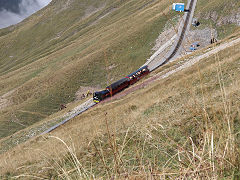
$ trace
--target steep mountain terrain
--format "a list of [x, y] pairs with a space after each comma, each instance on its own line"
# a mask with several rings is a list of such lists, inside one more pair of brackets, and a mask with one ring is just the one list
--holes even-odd
[[[153, 84], [112, 102], [99, 105], [95, 108], [75, 118], [70, 122], [59, 128], [52, 133], [45, 136], [40, 136], [16, 147], [0, 156], [0, 171], [4, 178], [32, 178], [59, 179], [84, 179], [88, 178], [107, 179], [111, 177], [122, 179], [154, 178], [159, 179], [177, 178], [202, 179], [224, 178], [229, 179], [239, 179], [239, 143], [240, 121], [239, 100], [240, 96], [239, 87], [240, 52], [238, 47], [240, 43], [240, 33], [227, 38], [225, 43], [218, 44], [178, 60], [160, 69], [152, 75], [160, 76], [158, 80]], [[179, 72], [176, 69], [209, 52], [233, 40], [237, 42], [226, 49], [201, 59], [199, 63]], [[166, 75], [175, 70], [173, 75]]]
[[[80, 87], [89, 87], [97, 89], [123, 76], [139, 67], [150, 55], [155, 40], [164, 27], [166, 22], [170, 20], [178, 14], [170, 11], [172, 2], [166, 1], [120, 1], [103, 0], [99, 1], [63, 0], [58, 1], [52, 1], [50, 5], [27, 19], [21, 23], [12, 27], [0, 30], [0, 79], [1, 111], [0, 122], [1, 126], [0, 137], [5, 137], [42, 119], [59, 110], [61, 104], [67, 104], [75, 99], [75, 95]], [[237, 29], [234, 23], [229, 30], [228, 26], [224, 29], [231, 32]], [[228, 3], [226, 13], [230, 15], [232, 14], [230, 3]], [[205, 7], [206, 3], [199, 2], [198, 8]], [[215, 4], [211, 3], [206, 7], [214, 9]], [[239, 2], [232, 1], [237, 8]], [[198, 10], [199, 15], [204, 12]], [[220, 25], [219, 28], [226, 27]]]
[[[135, 70], [149, 58], [159, 34], [168, 27], [175, 25], [182, 14], [171, 11], [171, 5], [174, 1], [163, 0], [159, 1], [151, 0], [53, 0], [47, 7], [17, 25], [0, 30], [0, 126], [1, 150], [11, 149], [6, 154], [1, 151], [0, 172], [3, 178], [39, 177], [47, 179], [56, 178], [76, 179], [97, 178], [108, 179], [118, 177], [122, 179], [127, 178], [185, 178], [190, 179], [194, 177], [200, 178], [239, 177], [239, 171], [239, 104], [239, 43], [207, 58], [192, 67], [165, 79], [161, 79], [153, 84], [129, 95], [113, 102], [100, 105], [53, 132], [52, 136], [38, 137], [22, 144], [16, 137], [23, 131], [30, 131], [35, 125], [52, 118], [59, 113], [62, 104], [67, 106], [66, 112], [75, 106], [76, 97], [80, 89], [99, 89]], [[217, 31], [217, 39], [222, 43], [235, 40], [240, 37], [239, 33], [238, 14], [239, 1], [233, 0], [224, 1], [218, 0], [208, 1], [198, 0], [196, 16], [201, 23], [197, 30], [204, 33], [205, 28]], [[219, 45], [215, 44], [162, 67], [153, 74], [169, 72], [183, 63], [205, 53]], [[223, 10], [224, 14], [219, 13]]]
[[204, 0], [200, 0], [197, 7], [196, 14], [196, 18], [198, 18], [203, 24], [204, 25], [200, 28], [210, 27], [213, 29], [217, 30], [219, 40], [229, 35], [234, 32], [236, 28], [240, 26], [240, 2], [236, 0], [228, 0], [224, 1], [214, 0], [210, 1]]
[[171, 13], [166, 16], [161, 16], [160, 12], [164, 11], [169, 12], [171, 3], [167, 1], [113, 1], [109, 0], [95, 1], [83, 1], [77, 0], [63, 1], [52, 1], [50, 5], [27, 19], [18, 25], [0, 31], [0, 60], [0, 84], [1, 90], [0, 94], [3, 100], [0, 119], [1, 128], [0, 135], [2, 137], [9, 135], [42, 119], [59, 110], [60, 105], [69, 103], [75, 99], [75, 94], [81, 86], [92, 86], [101, 87], [131, 72], [143, 64], [151, 52], [151, 48], [154, 44], [155, 40], [167, 21], [177, 13]]

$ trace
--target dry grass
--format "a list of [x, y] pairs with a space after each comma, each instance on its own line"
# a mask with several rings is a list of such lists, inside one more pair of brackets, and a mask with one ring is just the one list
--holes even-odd
[[[89, 1], [83, 4], [80, 10], [75, 8], [80, 6], [76, 0], [73, 5], [66, 8], [64, 4], [60, 7], [52, 5], [27, 20], [13, 30], [1, 37], [1, 45], [0, 56], [1, 60], [0, 73], [0, 96], [12, 90], [16, 91], [8, 99], [11, 105], [1, 109], [0, 124], [1, 128], [0, 137], [10, 136], [17, 131], [29, 126], [58, 111], [60, 104], [66, 104], [73, 101], [80, 86], [106, 86], [107, 82], [105, 68], [114, 64], [116, 67], [109, 70], [111, 77], [110, 81], [112, 82], [136, 69], [143, 64], [151, 52], [151, 48], [159, 33], [168, 19], [165, 17], [161, 17], [150, 20], [156, 13], [169, 7], [170, 1], [164, 0], [150, 3], [142, 0], [140, 1], [133, 0], [129, 1]], [[83, 12], [87, 7], [101, 7], [98, 12], [86, 17]], [[176, 14], [168, 13], [169, 19]], [[107, 55], [107, 65], [104, 54]], [[12, 120], [12, 116], [16, 117], [16, 120]], [[19, 126], [20, 122], [24, 126]], [[61, 9], [61, 13], [57, 12]], [[141, 14], [143, 10], [145, 13]]]
[[239, 102], [240, 94], [239, 88], [240, 54], [238, 44], [202, 61], [190, 68], [159, 81], [145, 88], [131, 94], [120, 100], [105, 104], [99, 105], [95, 108], [75, 118], [49, 135], [43, 137], [39, 137], [17, 147], [1, 156], [0, 171], [8, 174], [9, 177], [24, 177], [37, 176], [42, 178], [65, 179], [74, 179], [78, 178], [87, 179], [108, 179], [112, 178], [129, 179], [160, 179], [185, 179], [214, 179], [225, 178], [230, 179], [239, 177], [239, 156], [240, 106]]
[[[79, 3], [79, 0], [70, 1], [74, 4], [66, 5], [63, 0], [59, 0], [28, 19], [17, 26], [2, 30], [0, 30], [0, 70], [0, 96], [1, 96], [11, 91], [15, 92], [5, 100], [5, 104], [0, 106], [5, 108], [0, 108], [0, 138], [9, 137], [14, 133], [33, 125], [58, 111], [61, 104], [67, 104], [74, 101], [76, 93], [81, 86], [94, 87], [104, 87], [108, 84], [135, 70], [144, 63], [151, 53], [151, 49], [154, 45], [156, 39], [167, 21], [178, 14], [171, 12], [170, 6], [173, 1], [162, 0], [158, 1], [133, 0], [129, 1], [101, 0], [97, 1], [93, 0], [86, 1]], [[107, 70], [108, 76], [106, 73], [106, 68], [114, 66], [114, 68]], [[199, 4], [198, 7], [206, 6], [203, 4]], [[92, 13], [86, 10], [92, 9]], [[161, 12], [165, 12], [163, 17]]]

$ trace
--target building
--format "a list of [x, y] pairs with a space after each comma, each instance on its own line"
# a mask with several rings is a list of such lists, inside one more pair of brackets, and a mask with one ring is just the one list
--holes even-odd
[[184, 5], [185, 7], [184, 3], [173, 3], [172, 9], [178, 12], [184, 12]]

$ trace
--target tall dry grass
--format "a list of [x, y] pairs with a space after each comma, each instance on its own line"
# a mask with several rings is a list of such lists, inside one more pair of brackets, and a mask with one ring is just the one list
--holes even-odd
[[[237, 90], [240, 81], [233, 79], [234, 85], [229, 89], [225, 84], [224, 78], [223, 62], [221, 62], [219, 54], [216, 54], [212, 60], [215, 61], [210, 69], [216, 71], [216, 82], [219, 86], [219, 93], [211, 94], [206, 86], [204, 70], [199, 66], [195, 66], [199, 89], [197, 90], [186, 82], [188, 78], [184, 77], [180, 82], [185, 84], [185, 88], [189, 89], [189, 94], [188, 98], [192, 101], [185, 101], [185, 96], [182, 97], [182, 103], [184, 108], [174, 109], [176, 113], [175, 119], [161, 120], [161, 110], [156, 105], [152, 106], [136, 117], [134, 123], [126, 128], [122, 128], [118, 129], [110, 124], [112, 116], [107, 113], [103, 114], [104, 131], [99, 131], [95, 137], [88, 141], [88, 144], [80, 150], [75, 147], [76, 140], [71, 140], [67, 142], [57, 137], [49, 136], [62, 144], [58, 149], [64, 152], [62, 156], [60, 154], [57, 159], [52, 159], [46, 152], [42, 152], [48, 163], [48, 175], [43, 176], [39, 175], [42, 178], [51, 176], [54, 179], [161, 179], [215, 179], [226, 178], [230, 179], [239, 177], [239, 145], [237, 142], [237, 135], [240, 129], [236, 129], [234, 119], [239, 117], [239, 109], [235, 109], [232, 104], [235, 101], [231, 95], [230, 90]], [[136, 113], [137, 105], [132, 105], [128, 114]], [[31, 174], [23, 174], [15, 177], [27, 177]], [[165, 113], [170, 117], [172, 109]], [[174, 101], [172, 106], [178, 106], [178, 102]], [[157, 95], [158, 98], [162, 97]]]
[[239, 66], [240, 54], [238, 44], [211, 57], [207, 58], [190, 68], [165, 79], [156, 82], [150, 86], [133, 93], [122, 99], [106, 104], [101, 105], [78, 117], [64, 126], [56, 130], [52, 135], [38, 138], [16, 148], [7, 154], [0, 163], [0, 169], [5, 165], [5, 171], [9, 172], [8, 177], [25, 178], [59, 179], [219, 179], [223, 178], [228, 179], [239, 179], [239, 145], [240, 117]]

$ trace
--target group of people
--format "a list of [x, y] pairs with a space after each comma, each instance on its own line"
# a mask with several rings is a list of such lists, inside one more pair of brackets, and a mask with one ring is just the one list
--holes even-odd
[[91, 93], [89, 89], [86, 94], [83, 93], [81, 97], [81, 99], [83, 99], [87, 97], [92, 95], [92, 91]]
[[[80, 100], [81, 98], [81, 100], [86, 98], [92, 95], [94, 93], [90, 92], [90, 91], [89, 89], [85, 95], [84, 92], [81, 96]], [[59, 109], [61, 110], [66, 108], [67, 106], [65, 104], [61, 104]]]

